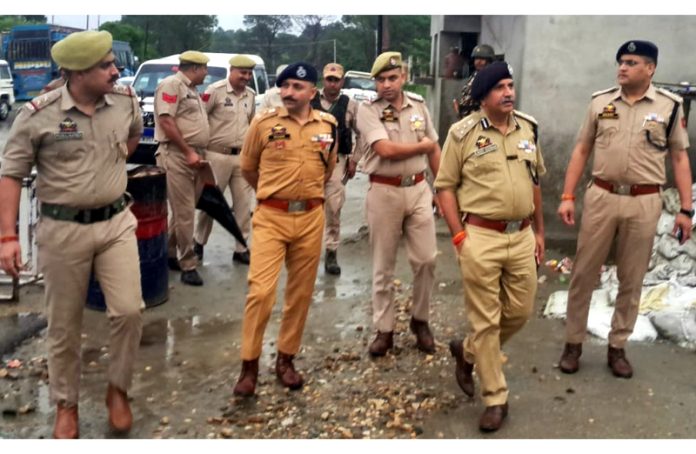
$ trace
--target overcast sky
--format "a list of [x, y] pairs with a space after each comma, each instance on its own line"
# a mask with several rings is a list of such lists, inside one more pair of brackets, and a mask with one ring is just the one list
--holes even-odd
[[[86, 29], [89, 19], [89, 29], [97, 29], [99, 25], [107, 22], [120, 20], [121, 15], [92, 15], [88, 16], [84, 15], [47, 15], [47, 21], [54, 24]], [[243, 15], [218, 15], [218, 25], [226, 30], [243, 28]]]

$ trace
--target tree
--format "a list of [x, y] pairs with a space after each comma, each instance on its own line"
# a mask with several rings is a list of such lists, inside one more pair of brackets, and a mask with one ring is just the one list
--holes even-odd
[[121, 23], [140, 28], [144, 33], [143, 48], [137, 51], [146, 58], [155, 57], [181, 53], [186, 50], [197, 50], [204, 51], [208, 50], [212, 42], [212, 36], [217, 24], [217, 16], [207, 15], [175, 16], [165, 15], [161, 16], [135, 15], [127, 15], [122, 17]]
[[46, 16], [32, 16], [10, 15], [4, 15], [0, 17], [0, 31], [5, 32], [9, 32], [11, 28], [17, 25], [22, 25], [35, 23], [40, 24], [47, 22]]
[[324, 29], [322, 23], [331, 22], [335, 16], [309, 15], [302, 15], [300, 16], [293, 16], [292, 20], [302, 31], [300, 35], [300, 38], [305, 40], [312, 44], [309, 47], [309, 52], [305, 60], [313, 64], [318, 67], [322, 63], [319, 58], [319, 49], [318, 42], [323, 35]]
[[277, 63], [275, 46], [279, 34], [288, 30], [293, 25], [289, 15], [245, 15], [243, 23], [249, 30], [252, 41], [256, 43], [258, 51], [253, 53], [259, 53], [265, 61], [269, 63], [270, 67], [275, 67]]
[[143, 48], [143, 44], [145, 37], [144, 31], [138, 27], [132, 25], [124, 24], [119, 21], [114, 21], [112, 22], [106, 22], [100, 26], [100, 30], [104, 30], [110, 32], [115, 40], [125, 41], [129, 43], [135, 54], [139, 56], [143, 60], [150, 58], [149, 56], [137, 53]]

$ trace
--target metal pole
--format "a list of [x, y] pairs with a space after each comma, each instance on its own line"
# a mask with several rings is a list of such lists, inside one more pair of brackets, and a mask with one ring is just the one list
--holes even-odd
[[335, 63], [337, 62], [336, 49], [336, 39], [333, 39], [333, 62]]
[[86, 18], [86, 30], [89, 30], [89, 15], [87, 15]]

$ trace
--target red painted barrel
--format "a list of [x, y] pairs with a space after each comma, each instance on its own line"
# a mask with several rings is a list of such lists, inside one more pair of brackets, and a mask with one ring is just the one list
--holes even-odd
[[[146, 308], [156, 306], [167, 301], [169, 287], [167, 261], [167, 215], [166, 176], [165, 170], [157, 166], [135, 165], [129, 165], [127, 191], [133, 197], [133, 203], [130, 208], [138, 221], [136, 232], [140, 262], [142, 296], [145, 302]], [[87, 298], [87, 307], [97, 310], [105, 311], [106, 307], [103, 294], [93, 274], [91, 275]]]

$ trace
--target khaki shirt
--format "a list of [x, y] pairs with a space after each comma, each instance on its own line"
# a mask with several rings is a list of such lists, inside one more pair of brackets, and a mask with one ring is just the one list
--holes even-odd
[[274, 86], [267, 90], [264, 94], [260, 107], [260, 112], [270, 108], [284, 107], [280, 93], [280, 88]]
[[180, 71], [162, 80], [156, 89], [154, 97], [155, 123], [155, 139], [160, 142], [170, 142], [159, 123], [159, 115], [169, 115], [174, 118], [176, 125], [185, 141], [189, 146], [204, 148], [209, 144], [209, 126], [204, 104], [197, 90], [191, 85], [191, 81]]
[[268, 110], [256, 116], [250, 126], [241, 153], [241, 168], [245, 171], [258, 172], [257, 198], [261, 200], [272, 198], [291, 200], [303, 200], [313, 198], [324, 198], [324, 174], [331, 174], [336, 163], [337, 152], [334, 146], [335, 139], [332, 135], [332, 125], [336, 125], [335, 117], [327, 113], [311, 109], [311, 120], [302, 126], [289, 116], [288, 110], [283, 107]]
[[21, 179], [29, 176], [34, 163], [37, 167], [37, 197], [42, 202], [65, 205], [77, 208], [95, 208], [107, 205], [118, 199], [126, 191], [127, 179], [125, 163], [128, 154], [127, 143], [129, 138], [141, 136], [143, 129], [142, 115], [134, 91], [128, 87], [117, 86], [97, 102], [96, 111], [92, 116], [86, 115], [79, 110], [66, 85], [38, 97], [23, 106], [14, 122], [5, 148], [0, 172], [3, 176]]
[[[667, 155], [659, 146], [674, 152], [688, 148], [689, 144], [684, 118], [681, 98], [651, 85], [642, 98], [630, 106], [622, 93], [621, 87], [596, 93], [589, 106], [582, 126], [577, 137], [577, 143], [584, 143], [594, 150], [594, 161], [592, 169], [592, 175], [607, 181], [625, 184], [662, 184], [666, 183], [665, 170], [665, 159]], [[679, 105], [671, 134], [667, 137], [667, 127], [676, 101]], [[652, 144], [647, 138], [646, 132], [650, 137]]]
[[419, 96], [403, 92], [403, 108], [399, 113], [388, 101], [379, 98], [371, 103], [363, 102], [358, 106], [357, 124], [358, 132], [366, 148], [364, 152], [363, 161], [363, 172], [385, 176], [411, 175], [424, 171], [428, 165], [427, 155], [419, 155], [401, 160], [394, 160], [382, 158], [373, 150], [372, 145], [379, 140], [387, 140], [398, 143], [417, 143], [425, 137], [429, 138], [434, 141], [438, 141], [438, 136], [434, 128], [430, 115], [424, 102]]
[[446, 189], [455, 191], [460, 212], [465, 213], [472, 213], [491, 220], [519, 220], [530, 217], [534, 213], [533, 192], [534, 183], [533, 178], [546, 173], [540, 146], [535, 139], [534, 128], [536, 123], [532, 118], [516, 111], [509, 117], [508, 132], [504, 135], [492, 125], [483, 111], [478, 111], [451, 126], [442, 152], [440, 166], [434, 185], [437, 190]]
[[216, 82], [208, 86], [203, 97], [208, 115], [208, 119], [210, 127], [210, 141], [208, 146], [210, 151], [215, 151], [218, 147], [235, 148], [241, 148], [250, 123], [255, 114], [255, 92], [247, 86], [241, 95], [236, 95], [227, 78]]

